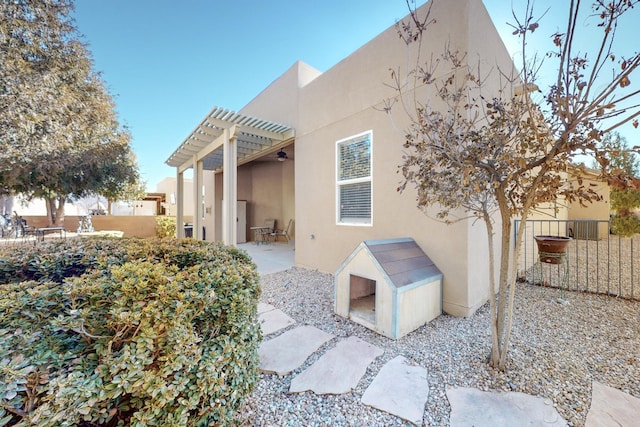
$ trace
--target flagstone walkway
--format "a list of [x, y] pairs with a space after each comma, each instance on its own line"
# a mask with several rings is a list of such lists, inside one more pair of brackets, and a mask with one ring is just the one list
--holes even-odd
[[[264, 372], [283, 376], [291, 373], [303, 365], [309, 357], [326, 345], [327, 349], [316, 361], [292, 379], [289, 392], [296, 393], [310, 391], [316, 394], [342, 394], [353, 390], [364, 375], [367, 367], [385, 351], [354, 336], [338, 340], [332, 335], [312, 326], [305, 325], [293, 327], [296, 321], [280, 310], [268, 304], [260, 303], [258, 309], [261, 326], [265, 338], [259, 349], [260, 369]], [[478, 427], [503, 425], [518, 426], [567, 426], [566, 421], [558, 414], [551, 400], [516, 392], [485, 392], [471, 388], [447, 388], [446, 393], [451, 406], [450, 427], [474, 426]], [[362, 403], [393, 415], [417, 425], [421, 425], [429, 392], [427, 371], [424, 367], [410, 365], [405, 358], [398, 356], [384, 365], [361, 397]], [[635, 426], [640, 413], [640, 399], [610, 387], [594, 382], [591, 408], [586, 419], [586, 427], [594, 427], [604, 425]], [[269, 339], [268, 335], [290, 328], [277, 337]]]

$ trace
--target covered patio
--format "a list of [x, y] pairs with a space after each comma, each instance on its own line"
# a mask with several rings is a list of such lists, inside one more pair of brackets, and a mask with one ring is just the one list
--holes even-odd
[[257, 245], [253, 243], [249, 243], [239, 244], [237, 248], [245, 250], [256, 264], [258, 273], [261, 275], [271, 274], [289, 269], [295, 266], [294, 255], [294, 241], [290, 242], [270, 245]]
[[[208, 240], [220, 240], [227, 245], [237, 245], [238, 241], [237, 221], [238, 217], [238, 167], [270, 156], [277, 160], [285, 160], [286, 156], [281, 156], [282, 149], [293, 144], [295, 137], [295, 130], [289, 126], [249, 116], [218, 107], [214, 107], [165, 162], [176, 169], [177, 184], [176, 199], [176, 216], [177, 224], [184, 224], [184, 172], [193, 169], [193, 238], [203, 239], [203, 224], [205, 215], [209, 215], [214, 222], [221, 225], [221, 238], [215, 234], [215, 226], [212, 234], [207, 233]], [[216, 217], [215, 200], [221, 200], [220, 217]], [[177, 227], [178, 238], [184, 237], [184, 227]], [[216, 174], [222, 174], [221, 186], [216, 185]]]

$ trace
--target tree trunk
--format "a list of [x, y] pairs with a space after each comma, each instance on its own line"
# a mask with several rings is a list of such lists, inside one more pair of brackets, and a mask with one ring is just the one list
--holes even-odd
[[495, 194], [501, 218], [501, 250], [499, 280], [497, 303], [495, 301], [496, 296], [494, 292], [491, 296], [495, 309], [491, 319], [492, 336], [495, 335], [492, 346], [490, 365], [495, 368], [503, 370], [505, 365], [500, 361], [506, 361], [506, 353], [508, 349], [508, 341], [506, 331], [509, 316], [512, 311], [512, 306], [509, 302], [508, 294], [509, 284], [510, 246], [511, 218], [507, 200], [503, 187], [498, 187]]
[[[528, 215], [528, 210], [525, 210], [521, 218], [520, 226], [516, 235], [514, 252], [512, 260], [513, 266], [512, 270], [506, 272], [508, 284], [510, 286], [507, 306], [506, 319], [506, 325], [503, 343], [503, 349], [498, 367], [498, 369], [503, 370], [506, 366], [508, 347], [512, 327], [513, 311], [517, 274], [516, 268], [520, 253], [520, 248], [526, 228], [526, 222]], [[506, 251], [502, 249], [502, 255], [507, 257], [509, 260], [509, 248]], [[511, 232], [511, 222], [509, 222], [509, 237]]]
[[48, 227], [60, 227], [64, 226], [64, 212], [65, 196], [52, 196], [46, 200], [46, 207], [48, 222]]
[[495, 267], [494, 263], [495, 257], [495, 251], [493, 237], [493, 224], [489, 214], [485, 209], [483, 217], [485, 222], [488, 240], [489, 260], [489, 292], [490, 310], [492, 341], [492, 347], [490, 359], [492, 365], [499, 360], [499, 343], [495, 319], [497, 319], [496, 299], [495, 272]]
[[65, 201], [65, 197], [63, 196], [59, 196], [58, 199], [58, 204], [56, 212], [56, 219], [55, 226], [62, 227], [64, 226], [64, 222], [65, 216], [64, 211]]
[[51, 197], [47, 199], [46, 200], [46, 210], [48, 222], [48, 226], [50, 227], [54, 225], [56, 220], [56, 199], [55, 197]]

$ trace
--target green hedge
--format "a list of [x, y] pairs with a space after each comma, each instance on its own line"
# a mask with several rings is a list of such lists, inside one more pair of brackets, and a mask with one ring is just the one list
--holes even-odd
[[176, 237], [176, 218], [168, 216], [156, 216], [156, 228], [155, 226], [156, 237], [160, 238], [171, 237]]
[[74, 425], [195, 426], [228, 424], [256, 383], [258, 374], [257, 348], [261, 337], [257, 314], [257, 303], [260, 291], [255, 267], [244, 251], [193, 240], [92, 239], [73, 239], [30, 247], [13, 247], [9, 253], [0, 253], [0, 389], [3, 406], [0, 410], [0, 425], [70, 426]]
[[631, 214], [626, 216], [613, 215], [611, 219], [611, 229], [614, 235], [618, 235], [624, 237], [630, 237], [640, 233], [640, 218], [634, 214]]

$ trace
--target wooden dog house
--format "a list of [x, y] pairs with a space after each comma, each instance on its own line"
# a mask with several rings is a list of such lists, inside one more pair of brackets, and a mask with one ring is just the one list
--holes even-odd
[[442, 273], [422, 250], [413, 239], [409, 238], [364, 241], [351, 253], [335, 273], [335, 294], [334, 309], [336, 313], [392, 339], [398, 339], [435, 318], [442, 313]]

